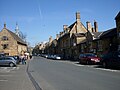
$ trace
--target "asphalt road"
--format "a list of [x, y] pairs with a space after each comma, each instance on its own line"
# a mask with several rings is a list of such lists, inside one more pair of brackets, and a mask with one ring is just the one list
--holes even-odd
[[35, 89], [26, 72], [27, 65], [19, 65], [16, 67], [12, 67], [3, 66], [1, 67], [0, 65], [0, 90], [35, 90]]
[[59, 61], [46, 59], [42, 57], [34, 57], [34, 58], [29, 64], [28, 72], [29, 70], [29, 72], [35, 80], [38, 85], [43, 89], [41, 90], [120, 90], [120, 71], [118, 70], [114, 70], [99, 68], [93, 66], [87, 65], [82, 65], [75, 63], [77, 62], [63, 61]]

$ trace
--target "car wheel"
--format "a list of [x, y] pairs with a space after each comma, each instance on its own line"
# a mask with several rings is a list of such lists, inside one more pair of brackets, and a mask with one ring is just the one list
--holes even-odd
[[14, 63], [10, 63], [9, 66], [12, 67], [14, 66]]

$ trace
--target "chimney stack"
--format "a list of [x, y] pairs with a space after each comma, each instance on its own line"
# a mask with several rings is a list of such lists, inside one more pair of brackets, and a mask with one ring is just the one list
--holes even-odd
[[49, 41], [50, 44], [52, 41], [52, 36], [50, 36]]
[[67, 28], [68, 33], [70, 30], [70, 28]]
[[80, 21], [80, 12], [76, 12], [76, 21]]
[[60, 38], [62, 36], [62, 32], [60, 32]]
[[4, 23], [4, 28], [6, 28], [6, 23]]
[[67, 30], [68, 25], [63, 25], [64, 34], [65, 32], [66, 34]]
[[95, 30], [92, 26], [92, 32], [95, 32]]
[[56, 40], [60, 39], [59, 38], [59, 34], [56, 34]]
[[88, 29], [91, 33], [92, 31], [92, 27], [90, 22], [88, 21], [86, 22], [87, 26], [87, 31]]
[[94, 19], [94, 24], [95, 32], [98, 32], [98, 25], [96, 21]]

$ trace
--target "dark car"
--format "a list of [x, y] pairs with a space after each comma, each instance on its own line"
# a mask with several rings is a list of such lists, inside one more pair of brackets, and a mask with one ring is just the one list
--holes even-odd
[[80, 54], [79, 57], [79, 63], [84, 64], [96, 64], [100, 63], [100, 58], [95, 55], [96, 54], [90, 53], [83, 53], [85, 54]]
[[47, 55], [47, 59], [53, 59], [54, 55], [49, 55], [51, 54]]
[[109, 52], [103, 55], [101, 61], [102, 66], [106, 68], [109, 67], [120, 67], [120, 52], [116, 51], [112, 52]]
[[6, 57], [0, 57], [0, 65], [4, 65], [7, 66], [5, 65], [12, 67], [17, 65], [17, 63], [15, 59], [13, 57], [9, 56], [4, 56]]

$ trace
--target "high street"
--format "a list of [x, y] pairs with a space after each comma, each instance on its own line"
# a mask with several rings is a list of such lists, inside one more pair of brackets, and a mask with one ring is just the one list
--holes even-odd
[[16, 67], [0, 67], [0, 90], [35, 90], [35, 89], [26, 72], [27, 65], [19, 65]]
[[77, 64], [77, 62], [64, 61], [52, 60], [41, 57], [34, 57], [34, 58], [29, 64], [28, 71], [32, 76], [36, 82], [40, 87], [43, 90], [120, 90], [120, 71], [118, 70], [113, 70], [96, 67], [95, 67], [92, 65], [83, 65]]

